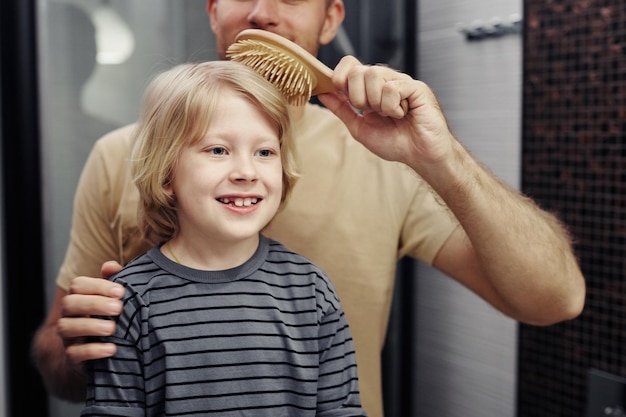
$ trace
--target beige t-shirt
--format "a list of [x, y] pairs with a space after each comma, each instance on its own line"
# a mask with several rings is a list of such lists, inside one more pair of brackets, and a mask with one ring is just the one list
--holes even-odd
[[[434, 195], [429, 186], [405, 165], [379, 159], [351, 137], [344, 125], [326, 109], [308, 104], [302, 118], [295, 127], [300, 177], [285, 207], [275, 218], [264, 233], [309, 258], [329, 275], [339, 294], [355, 341], [362, 402], [370, 416], [383, 416], [380, 359], [387, 328], [397, 260], [406, 255], [431, 263], [438, 251], [457, 225], [456, 220]], [[91, 153], [81, 176], [75, 199], [74, 214], [69, 247], [57, 280], [58, 287], [67, 289], [72, 278], [79, 276], [99, 276], [103, 261], [114, 260], [124, 264], [151, 247], [152, 243], [143, 241], [137, 226], [138, 193], [130, 179], [128, 161], [132, 139], [132, 125], [110, 133], [99, 140]]]

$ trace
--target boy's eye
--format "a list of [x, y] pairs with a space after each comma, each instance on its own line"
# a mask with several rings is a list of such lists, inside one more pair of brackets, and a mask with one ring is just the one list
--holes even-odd
[[272, 150], [268, 149], [263, 149], [258, 151], [257, 150], [257, 155], [263, 157], [268, 157], [272, 155], [273, 154]]
[[208, 150], [208, 152], [212, 154], [218, 156], [222, 156], [227, 154], [226, 149], [222, 147], [216, 147]]

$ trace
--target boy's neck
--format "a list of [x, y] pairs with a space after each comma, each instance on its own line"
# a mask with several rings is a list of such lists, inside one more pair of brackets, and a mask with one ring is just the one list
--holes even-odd
[[226, 270], [240, 266], [251, 258], [258, 248], [259, 242], [259, 237], [257, 234], [256, 238], [238, 242], [197, 242], [185, 239], [179, 236], [172, 239], [165, 243], [161, 248], [161, 252], [170, 259], [182, 265], [199, 270], [214, 271]]

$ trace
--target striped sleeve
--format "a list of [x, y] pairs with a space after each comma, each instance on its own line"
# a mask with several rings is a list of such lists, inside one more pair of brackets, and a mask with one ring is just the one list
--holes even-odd
[[146, 407], [151, 406], [146, 403], [144, 379], [144, 361], [143, 352], [146, 348], [140, 344], [146, 339], [142, 335], [142, 330], [147, 324], [144, 317], [145, 307], [137, 294], [127, 287], [124, 299], [124, 309], [117, 321], [116, 331], [114, 335], [103, 339], [103, 341], [115, 343], [117, 348], [116, 354], [112, 357], [89, 361], [88, 365], [90, 369], [87, 391], [86, 407], [81, 414], [82, 417], [101, 416], [115, 416], [142, 417], [146, 416]]
[[316, 415], [322, 417], [349, 416], [365, 416], [366, 412], [362, 408], [360, 399], [355, 351], [353, 341], [345, 315], [334, 289], [328, 280], [325, 280], [318, 295], [318, 307], [323, 309], [321, 317], [319, 336], [319, 371], [317, 409]]

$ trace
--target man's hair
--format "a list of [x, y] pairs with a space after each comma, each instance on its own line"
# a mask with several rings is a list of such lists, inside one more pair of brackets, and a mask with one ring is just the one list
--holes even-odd
[[212, 61], [214, 62], [182, 64], [160, 74], [153, 79], [145, 92], [141, 114], [135, 132], [135, 140], [131, 157], [131, 175], [140, 193], [139, 223], [145, 237], [155, 243], [175, 236], [179, 229], [176, 211], [175, 196], [164, 188], [170, 184], [180, 156], [185, 147], [195, 144], [204, 137], [212, 121], [212, 115], [226, 91], [234, 92], [253, 103], [274, 124], [279, 139], [283, 174], [281, 204], [283, 206], [297, 178], [295, 148], [292, 137], [291, 124], [287, 102], [275, 87], [252, 69], [232, 61]]

